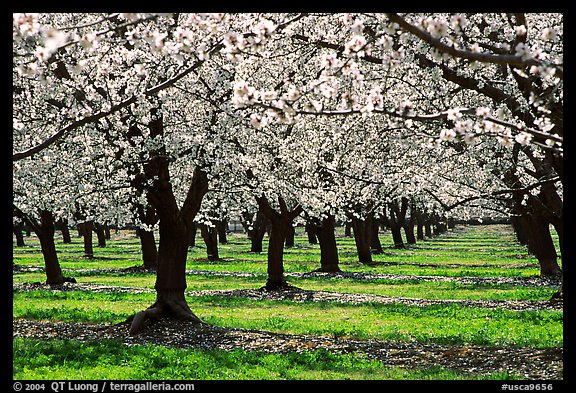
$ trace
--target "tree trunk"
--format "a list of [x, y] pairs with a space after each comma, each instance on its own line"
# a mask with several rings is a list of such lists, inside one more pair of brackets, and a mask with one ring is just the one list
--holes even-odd
[[98, 247], [106, 247], [106, 238], [104, 229], [102, 225], [98, 223], [94, 223], [93, 225], [94, 231], [97, 235]]
[[321, 255], [320, 261], [321, 267], [315, 271], [326, 272], [340, 272], [337, 245], [335, 235], [335, 216], [329, 215], [328, 217], [323, 219], [320, 225], [316, 227], [315, 232], [319, 242]]
[[[145, 178], [153, 184], [147, 186], [147, 198], [150, 205], [154, 207], [159, 221], [159, 230], [158, 265], [155, 287], [156, 293], [156, 300], [152, 306], [134, 315], [130, 329], [130, 334], [136, 334], [140, 332], [150, 323], [162, 317], [168, 317], [198, 323], [203, 323], [190, 309], [185, 299], [186, 279], [186, 262], [188, 251], [189, 236], [194, 218], [200, 208], [202, 200], [208, 189], [208, 175], [197, 166], [194, 170], [187, 194], [181, 208], [179, 208], [170, 182], [169, 161], [164, 150], [161, 146], [156, 150], [150, 150], [151, 157], [144, 167]], [[151, 113], [152, 119], [148, 125], [151, 137], [163, 135], [163, 118], [158, 108], [152, 108]]]
[[287, 229], [285, 244], [286, 249], [287, 248], [291, 248], [294, 247], [295, 243], [295, 229], [291, 224]]
[[196, 247], [195, 243], [196, 241], [196, 237], [198, 226], [199, 225], [194, 222], [190, 225], [191, 227], [189, 233], [188, 242], [188, 246], [192, 248]]
[[305, 230], [307, 234], [309, 244], [316, 244], [318, 243], [317, 234], [317, 227], [313, 222], [309, 221], [307, 221], [305, 226]]
[[66, 221], [64, 221], [61, 231], [63, 240], [63, 243], [67, 244], [72, 243], [70, 232]]
[[277, 219], [273, 219], [270, 232], [268, 252], [268, 266], [267, 270], [268, 276], [265, 288], [269, 290], [275, 290], [285, 288], [287, 284], [284, 277], [283, 259], [284, 245], [287, 233], [288, 233], [288, 225], [281, 217]]
[[372, 262], [371, 252], [370, 245], [370, 226], [366, 225], [366, 221], [353, 217], [352, 222], [354, 236], [359, 262], [368, 264]]
[[528, 236], [526, 226], [525, 218], [522, 216], [511, 216], [510, 219], [513, 228], [517, 239], [520, 244], [524, 245], [528, 245]]
[[83, 237], [84, 235], [84, 225], [82, 224], [78, 224], [76, 225], [77, 233], [77, 237]]
[[137, 228], [137, 234], [140, 240], [142, 252], [143, 267], [150, 271], [157, 271], [157, 259], [158, 253], [154, 236], [154, 232], [145, 230], [141, 228]]
[[408, 201], [407, 198], [401, 198], [401, 204], [399, 208], [397, 202], [389, 203], [388, 205], [390, 213], [390, 217], [388, 219], [389, 226], [391, 231], [394, 245], [394, 248], [400, 249], [405, 247], [402, 236], [401, 231], [404, 225], [405, 217], [408, 205]]
[[558, 300], [564, 299], [563, 298], [563, 272], [561, 272], [561, 281], [560, 285], [558, 289], [552, 296], [551, 300], [557, 299]]
[[40, 224], [39, 229], [36, 233], [40, 241], [42, 253], [44, 258], [46, 276], [47, 276], [46, 284], [51, 285], [61, 285], [65, 282], [76, 282], [76, 280], [72, 278], [65, 278], [63, 275], [60, 267], [54, 240], [55, 229], [53, 216], [51, 212], [43, 209], [40, 214]]
[[365, 223], [370, 226], [366, 229], [370, 231], [370, 246], [372, 254], [381, 254], [383, 251], [381, 243], [379, 237], [379, 225], [378, 220], [374, 218], [373, 212], [370, 216], [370, 220]]
[[260, 222], [256, 220], [255, 226], [252, 232], [251, 243], [251, 248], [250, 252], [257, 253], [261, 253], [263, 250], [263, 239], [266, 232], [266, 225], [267, 223], [262, 214]]
[[414, 232], [414, 230], [416, 219], [413, 213], [412, 213], [409, 219], [405, 220], [404, 231], [406, 236], [406, 240], [407, 244], [416, 244], [416, 238]]
[[430, 238], [433, 236], [432, 225], [430, 219], [427, 219], [424, 224], [425, 236], [429, 238]]
[[199, 225], [201, 231], [201, 235], [205, 243], [206, 247], [207, 257], [209, 261], [214, 261], [219, 260], [218, 241], [218, 229], [215, 227], [209, 227], [203, 223]]
[[538, 213], [542, 215], [549, 223], [553, 225], [557, 233], [560, 250], [560, 254], [563, 255], [563, 202], [559, 195], [558, 195], [556, 187], [551, 183], [542, 186], [537, 198], [533, 198], [532, 204], [538, 209]]
[[56, 225], [56, 229], [60, 229], [62, 236], [63, 242], [64, 244], [68, 244], [72, 242], [71, 239], [70, 232], [68, 227], [68, 223], [67, 219], [60, 219]]
[[347, 237], [351, 237], [352, 235], [352, 229], [353, 225], [352, 222], [349, 221], [345, 223], [345, 227], [344, 236]]
[[79, 225], [79, 227], [83, 235], [84, 247], [84, 257], [92, 259], [94, 257], [93, 250], [92, 233], [93, 225], [93, 221], [87, 221]]
[[227, 220], [217, 221], [216, 225], [218, 240], [220, 244], [227, 244], [227, 230], [228, 224]]
[[17, 247], [24, 247], [25, 245], [23, 233], [22, 234], [23, 228], [23, 224], [19, 223], [21, 224], [13, 224], [13, 232], [16, 237], [16, 243]]
[[193, 220], [200, 207], [203, 196], [207, 193], [208, 181], [206, 174], [198, 168], [195, 169], [187, 196], [181, 209], [178, 208], [169, 179], [167, 162], [161, 161], [153, 173], [159, 173], [156, 185], [149, 190], [148, 196], [156, 210], [159, 221], [159, 240], [155, 289], [157, 294], [155, 303], [147, 309], [135, 314], [131, 320], [130, 334], [134, 335], [139, 333], [149, 324], [162, 317], [166, 317], [198, 323], [203, 323], [190, 309], [185, 299], [186, 279], [186, 262], [188, 250], [189, 237]]
[[263, 238], [266, 231], [267, 219], [260, 209], [254, 214], [251, 214], [247, 212], [242, 213], [243, 218], [242, 223], [247, 233], [248, 238], [251, 240], [251, 248], [250, 252], [256, 253], [260, 253], [263, 251], [262, 244]]
[[527, 226], [527, 230], [529, 238], [528, 243], [528, 249], [538, 260], [540, 267], [540, 274], [544, 277], [558, 277], [561, 271], [557, 262], [557, 254], [550, 232], [548, 221], [543, 219], [541, 216], [534, 214], [529, 214], [526, 216]]
[[416, 231], [416, 236], [417, 240], [424, 240], [424, 229], [425, 221], [422, 213], [418, 211], [415, 211], [414, 214], [415, 214], [417, 230]]
[[271, 224], [270, 228], [267, 259], [268, 265], [268, 276], [266, 284], [264, 288], [268, 290], [282, 290], [291, 287], [286, 281], [284, 277], [283, 259], [284, 245], [288, 232], [292, 226], [292, 222], [303, 210], [299, 205], [290, 212], [283, 198], [279, 197], [280, 213], [273, 209], [265, 196], [257, 197], [258, 204], [263, 214], [269, 219]]

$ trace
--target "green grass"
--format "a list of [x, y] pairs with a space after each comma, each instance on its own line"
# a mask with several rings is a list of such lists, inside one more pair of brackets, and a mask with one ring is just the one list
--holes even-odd
[[[548, 286], [531, 287], [515, 285], [497, 284], [472, 284], [442, 281], [431, 281], [411, 279], [381, 279], [359, 280], [346, 278], [314, 277], [289, 277], [288, 281], [293, 285], [306, 290], [317, 290], [335, 292], [370, 294], [374, 295], [429, 299], [483, 300], [549, 300], [557, 288]], [[264, 274], [254, 277], [230, 276], [217, 276], [194, 274], [188, 274], [187, 279], [187, 291], [215, 290], [256, 289], [264, 285], [266, 278]], [[80, 283], [154, 289], [155, 276], [147, 273], [135, 274], [116, 274], [112, 273], [100, 274], [76, 272], [72, 274]], [[46, 279], [43, 272], [14, 274], [13, 283], [40, 282]]]
[[[201, 237], [196, 238], [199, 247], [188, 250], [187, 301], [193, 311], [206, 322], [216, 326], [367, 340], [381, 340], [459, 345], [557, 347], [563, 345], [563, 313], [559, 311], [514, 311], [468, 307], [456, 304], [419, 307], [398, 303], [383, 304], [372, 302], [349, 304], [330, 302], [256, 300], [239, 297], [208, 296], [194, 291], [217, 289], [259, 289], [266, 281], [266, 252], [259, 254], [249, 253], [250, 243], [244, 234], [229, 234], [229, 244], [219, 246], [221, 261], [207, 261]], [[332, 354], [325, 351], [308, 351], [286, 355], [279, 355], [240, 350], [228, 351], [168, 348], [151, 345], [126, 346], [119, 343], [105, 341], [85, 343], [55, 340], [45, 342], [16, 338], [14, 342], [14, 361], [13, 378], [18, 379], [477, 379], [512, 379], [514, 375], [498, 373], [483, 376], [456, 372], [438, 367], [412, 370], [388, 367], [353, 354]], [[75, 277], [79, 283], [145, 288], [151, 292], [137, 293], [39, 290], [13, 293], [13, 317], [57, 321], [117, 323], [151, 305], [155, 298], [153, 274], [108, 272], [98, 269], [120, 269], [141, 264], [139, 242], [132, 231], [116, 233], [104, 248], [94, 247], [95, 260], [84, 259], [81, 239], [73, 237], [73, 244], [63, 244], [58, 237], [57, 248], [60, 262], [67, 276]], [[439, 277], [533, 277], [539, 274], [538, 262], [516, 240], [508, 226], [477, 226], [461, 228], [403, 249], [393, 249], [390, 233], [380, 233], [384, 253], [372, 256], [376, 264], [370, 266], [358, 263], [353, 238], [342, 237], [343, 228], [336, 229], [341, 269], [346, 272]], [[457, 282], [395, 278], [360, 280], [337, 277], [288, 277], [289, 283], [303, 289], [421, 299], [485, 300], [548, 300], [556, 288], [544, 285], [468, 284]], [[285, 270], [288, 274], [309, 272], [319, 267], [319, 246], [309, 244], [298, 227], [295, 247], [285, 250]], [[43, 267], [43, 262], [37, 237], [25, 238], [27, 247], [13, 247], [14, 264]], [[13, 283], [43, 282], [46, 274], [39, 272], [14, 272]], [[250, 273], [250, 276], [202, 275], [197, 271]]]
[[[492, 310], [453, 304], [448, 305], [412, 306], [396, 303], [381, 304], [377, 303], [347, 304], [332, 302], [303, 302], [263, 300], [256, 301], [244, 298], [226, 298], [218, 296], [187, 296], [187, 302], [197, 315], [206, 322], [215, 326], [252, 329], [294, 334], [309, 334], [362, 339], [413, 341], [425, 343], [458, 344], [470, 344], [494, 346], [510, 345], [517, 346], [550, 347], [562, 345], [562, 311], [510, 311], [499, 309]], [[70, 321], [118, 323], [154, 302], [154, 294], [98, 293], [78, 291], [54, 292], [50, 291], [14, 292], [13, 316], [19, 318], [63, 320]]]
[[14, 379], [62, 380], [76, 379], [100, 380], [105, 379], [126, 380], [276, 380], [281, 379], [310, 380], [314, 379], [329, 380], [368, 380], [493, 379], [515, 379], [513, 375], [498, 373], [483, 375], [451, 371], [438, 366], [416, 370], [409, 370], [398, 367], [384, 367], [377, 361], [368, 359], [360, 354], [334, 354], [325, 350], [307, 351], [302, 353], [274, 354], [238, 349], [229, 351], [168, 348], [155, 345], [129, 346], [110, 341], [81, 343], [67, 340], [42, 341], [16, 338], [14, 342]]

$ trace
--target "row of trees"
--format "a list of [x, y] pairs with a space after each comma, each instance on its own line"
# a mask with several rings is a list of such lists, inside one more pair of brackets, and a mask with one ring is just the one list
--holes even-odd
[[[190, 238], [197, 225], [209, 228], [228, 217], [253, 217], [251, 231], [258, 232], [261, 216], [270, 221], [267, 289], [285, 288], [282, 264], [284, 242], [296, 219], [304, 219], [329, 240], [334, 220], [353, 222], [360, 261], [370, 262], [369, 240], [374, 220], [385, 220], [392, 231], [436, 217], [486, 216], [495, 211], [512, 217], [519, 236], [539, 260], [543, 276], [559, 273], [548, 225], [556, 227], [562, 252], [563, 109], [562, 14], [113, 14], [13, 14], [13, 133], [14, 213], [32, 226], [49, 254], [54, 220], [140, 225], [149, 242], [152, 228], [159, 228], [158, 253], [148, 260], [157, 262], [156, 303], [134, 317], [132, 332], [138, 332], [149, 320], [165, 315], [199, 321], [184, 301], [186, 256]], [[327, 250], [321, 269], [330, 270], [338, 266]]]

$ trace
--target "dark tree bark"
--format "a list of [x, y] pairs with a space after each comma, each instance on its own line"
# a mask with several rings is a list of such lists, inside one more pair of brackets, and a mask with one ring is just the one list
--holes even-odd
[[409, 244], [416, 244], [416, 237], [414, 233], [414, 230], [416, 222], [416, 218], [413, 212], [413, 210], [408, 220], [405, 220], [404, 226], [403, 226], [406, 237], [406, 243]]
[[150, 271], [156, 271], [157, 267], [157, 257], [158, 253], [155, 239], [153, 231], [148, 231], [138, 227], [136, 231], [140, 241], [142, 252], [142, 259], [144, 268]]
[[355, 242], [358, 255], [359, 262], [368, 264], [372, 263], [372, 257], [370, 243], [371, 233], [370, 235], [371, 223], [367, 224], [368, 218], [366, 220], [362, 220], [353, 216], [352, 220], [352, 224]]
[[[158, 254], [156, 243], [153, 230], [146, 230], [142, 228], [137, 228], [136, 231], [141, 244], [143, 268], [149, 271], [156, 271]], [[154, 207], [149, 204], [145, 205], [138, 203], [135, 208], [138, 214], [138, 218], [142, 223], [151, 228], [159, 221], [155, 211]]]
[[13, 232], [16, 238], [16, 243], [17, 247], [24, 247], [25, 245], [23, 233], [22, 233], [24, 225], [21, 223], [15, 223], [17, 224], [13, 224]]
[[94, 223], [93, 226], [94, 231], [97, 235], [98, 247], [106, 247], [106, 238], [104, 229], [103, 225], [102, 225], [98, 223]]
[[159, 220], [159, 230], [158, 263], [155, 287], [156, 293], [156, 300], [149, 308], [138, 313], [133, 317], [130, 329], [130, 335], [138, 334], [150, 323], [162, 317], [167, 317], [199, 323], [203, 323], [190, 309], [185, 299], [186, 279], [185, 270], [191, 224], [200, 207], [201, 202], [208, 189], [208, 180], [206, 174], [197, 167], [194, 171], [192, 181], [182, 208], [178, 208], [169, 179], [168, 163], [159, 158], [156, 160], [152, 159], [150, 163], [158, 168], [148, 168], [154, 172], [159, 173], [157, 184], [150, 190], [149, 199], [156, 210]]
[[68, 225], [68, 223], [67, 219], [62, 219], [58, 221], [58, 226], [62, 234], [63, 242], [63, 243], [68, 244], [72, 242]]
[[84, 235], [84, 228], [83, 224], [78, 224], [76, 225], [77, 233], [77, 237], [83, 237]]
[[344, 236], [347, 237], [351, 237], [352, 235], [352, 229], [353, 225], [351, 221], [349, 221], [345, 223], [345, 227]]
[[307, 234], [309, 244], [316, 244], [318, 243], [317, 234], [317, 227], [314, 223], [309, 220], [310, 221], [307, 221], [305, 226], [305, 230]]
[[424, 234], [425, 218], [423, 213], [417, 210], [414, 211], [414, 212], [416, 220], [416, 225], [417, 229], [416, 232], [416, 236], [417, 240], [423, 240], [425, 239]]
[[528, 245], [528, 236], [526, 228], [526, 223], [523, 217], [519, 215], [510, 217], [511, 224], [514, 230], [517, 239], [520, 244], [524, 245]]
[[93, 228], [93, 221], [86, 221], [79, 225], [83, 234], [84, 253], [84, 257], [92, 259], [94, 258], [93, 247], [93, 234], [92, 236]]
[[[526, 227], [528, 235], [528, 249], [538, 260], [540, 267], [541, 276], [548, 277], [558, 277], [560, 273], [560, 268], [557, 262], [557, 253], [550, 232], [549, 223], [543, 216], [533, 212], [525, 215]], [[528, 204], [530, 204], [530, 200], [535, 197], [530, 196]]]
[[[169, 159], [166, 155], [163, 146], [157, 150], [151, 151], [151, 157], [144, 167], [144, 175], [143, 184], [151, 180], [152, 184], [147, 186], [147, 200], [154, 207], [159, 220], [159, 232], [158, 263], [155, 287], [156, 293], [156, 301], [148, 308], [135, 314], [131, 319], [130, 334], [138, 334], [149, 324], [162, 317], [166, 317], [189, 321], [195, 323], [203, 323], [190, 309], [185, 299], [186, 279], [186, 263], [190, 233], [193, 221], [200, 207], [202, 200], [208, 189], [208, 179], [206, 173], [197, 166], [194, 170], [188, 191], [181, 208], [179, 208], [172, 187], [169, 170]], [[163, 118], [156, 108], [150, 111], [153, 119], [148, 125], [151, 137], [163, 135]]]
[[563, 255], [563, 202], [558, 193], [556, 188], [551, 182], [542, 186], [538, 195], [532, 203], [538, 211], [549, 223], [553, 225], [558, 237], [560, 250], [560, 254]]
[[337, 245], [335, 235], [335, 216], [329, 215], [320, 222], [320, 225], [316, 226], [315, 232], [319, 242], [321, 254], [320, 263], [321, 267], [315, 271], [324, 272], [340, 272]]
[[387, 218], [388, 224], [391, 231], [394, 245], [394, 248], [400, 249], [405, 247], [401, 231], [403, 226], [408, 202], [406, 198], [402, 198], [401, 207], [398, 207], [397, 202], [392, 202], [388, 204], [389, 214]]
[[55, 246], [54, 237], [55, 231], [53, 214], [46, 210], [42, 210], [40, 214], [40, 231], [36, 232], [40, 242], [45, 264], [45, 269], [47, 277], [46, 284], [51, 285], [60, 285], [67, 281], [71, 281], [75, 282], [75, 280], [69, 279], [65, 279], [62, 273], [59, 263]]
[[196, 237], [198, 226], [194, 221], [190, 226], [188, 245], [188, 246], [192, 248], [196, 247], [195, 241], [196, 243]]
[[218, 239], [218, 231], [217, 227], [210, 227], [204, 224], [199, 224], [201, 235], [205, 243], [206, 247], [207, 257], [209, 261], [214, 261], [219, 260]]
[[216, 225], [218, 240], [220, 244], [227, 244], [227, 233], [228, 221], [226, 220], [221, 220], [223, 221], [218, 221], [217, 220]]
[[250, 252], [257, 253], [261, 253], [263, 250], [262, 242], [267, 229], [268, 220], [264, 214], [263, 214], [260, 209], [254, 214], [248, 213], [246, 212], [242, 214], [243, 219], [242, 223], [247, 233], [248, 238], [251, 240], [251, 248]]
[[295, 243], [295, 229], [291, 224], [287, 229], [286, 239], [285, 242], [285, 246], [286, 248], [290, 248], [294, 247]]
[[562, 300], [563, 298], [563, 272], [561, 272], [561, 283], [558, 289], [552, 296], [551, 300]]
[[55, 230], [55, 226], [53, 214], [47, 210], [39, 210], [40, 220], [35, 220], [14, 207], [14, 213], [26, 223], [36, 234], [39, 239], [44, 260], [46, 276], [46, 284], [51, 285], [61, 285], [65, 282], [77, 282], [74, 278], [68, 277], [64, 277], [62, 273], [57, 254], [54, 238]]
[[253, 225], [251, 240], [251, 252], [257, 253], [261, 253], [263, 250], [263, 239], [267, 229], [268, 221], [265, 215], [259, 210], [256, 214], [256, 218]]
[[107, 224], [103, 224], [103, 228], [106, 240], [111, 240], [110, 226]]
[[302, 206], [296, 206], [293, 210], [289, 210], [283, 198], [279, 197], [280, 213], [273, 209], [265, 196], [257, 197], [258, 205], [263, 214], [269, 219], [271, 224], [270, 228], [268, 250], [268, 278], [264, 288], [268, 290], [281, 290], [292, 287], [286, 281], [284, 275], [283, 259], [284, 245], [289, 229], [292, 225], [293, 220], [303, 211]]
[[425, 237], [429, 238], [433, 237], [432, 224], [432, 223], [430, 218], [427, 218], [424, 224]]
[[[381, 254], [383, 251], [379, 236], [379, 221], [375, 218], [373, 213], [370, 213], [369, 228], [367, 228], [370, 232], [370, 246], [372, 254]], [[368, 221], [367, 224], [368, 226]]]

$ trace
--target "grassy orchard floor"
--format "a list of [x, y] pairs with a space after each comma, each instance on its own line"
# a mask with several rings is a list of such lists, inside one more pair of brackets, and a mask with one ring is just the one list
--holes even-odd
[[[545, 308], [514, 311], [505, 308], [473, 307], [462, 302], [475, 301], [545, 303], [555, 290], [555, 284], [534, 278], [539, 274], [538, 264], [515, 239], [508, 225], [461, 227], [403, 250], [391, 249], [392, 239], [389, 233], [380, 234], [385, 253], [373, 256], [375, 266], [357, 264], [354, 240], [343, 236], [339, 227], [337, 237], [341, 268], [348, 276], [312, 275], [305, 274], [319, 267], [319, 246], [309, 244], [304, 233], [297, 229], [296, 246], [285, 251], [285, 269], [289, 282], [311, 294], [333, 293], [365, 296], [366, 300], [354, 303], [330, 300], [302, 300], [249, 297], [266, 281], [266, 254], [249, 254], [250, 245], [244, 234], [229, 234], [227, 245], [219, 245], [221, 261], [206, 261], [204, 247], [190, 248], [187, 266], [187, 302], [202, 320], [216, 327], [328, 338], [425, 345], [482, 346], [493, 348], [557, 348], [563, 345], [562, 310]], [[60, 340], [38, 341], [30, 336], [15, 338], [13, 378], [18, 379], [101, 379], [105, 378], [164, 379], [343, 379], [487, 379], [522, 378], [522, 373], [506, 368], [487, 373], [460, 371], [443, 366], [405, 367], [383, 364], [357, 353], [335, 353], [321, 349], [310, 349], [282, 355], [243, 348], [233, 350], [186, 348], [149, 344], [127, 346], [114, 340]], [[13, 315], [16, 320], [119, 324], [154, 301], [154, 276], [146, 273], [126, 273], [121, 270], [141, 263], [139, 244], [132, 230], [113, 233], [106, 248], [95, 247], [95, 260], [84, 259], [81, 238], [73, 238], [73, 244], [57, 243], [61, 265], [67, 275], [75, 277], [79, 284], [64, 291], [38, 287], [26, 291], [22, 285], [45, 280], [44, 272], [33, 268], [43, 266], [38, 239], [26, 238], [27, 247], [13, 248], [14, 263], [19, 267], [13, 274], [14, 289]], [[154, 361], [146, 364], [148, 358], [163, 359], [160, 366]], [[374, 296], [392, 300], [382, 303], [374, 300]], [[81, 285], [106, 289], [97, 292]]]

